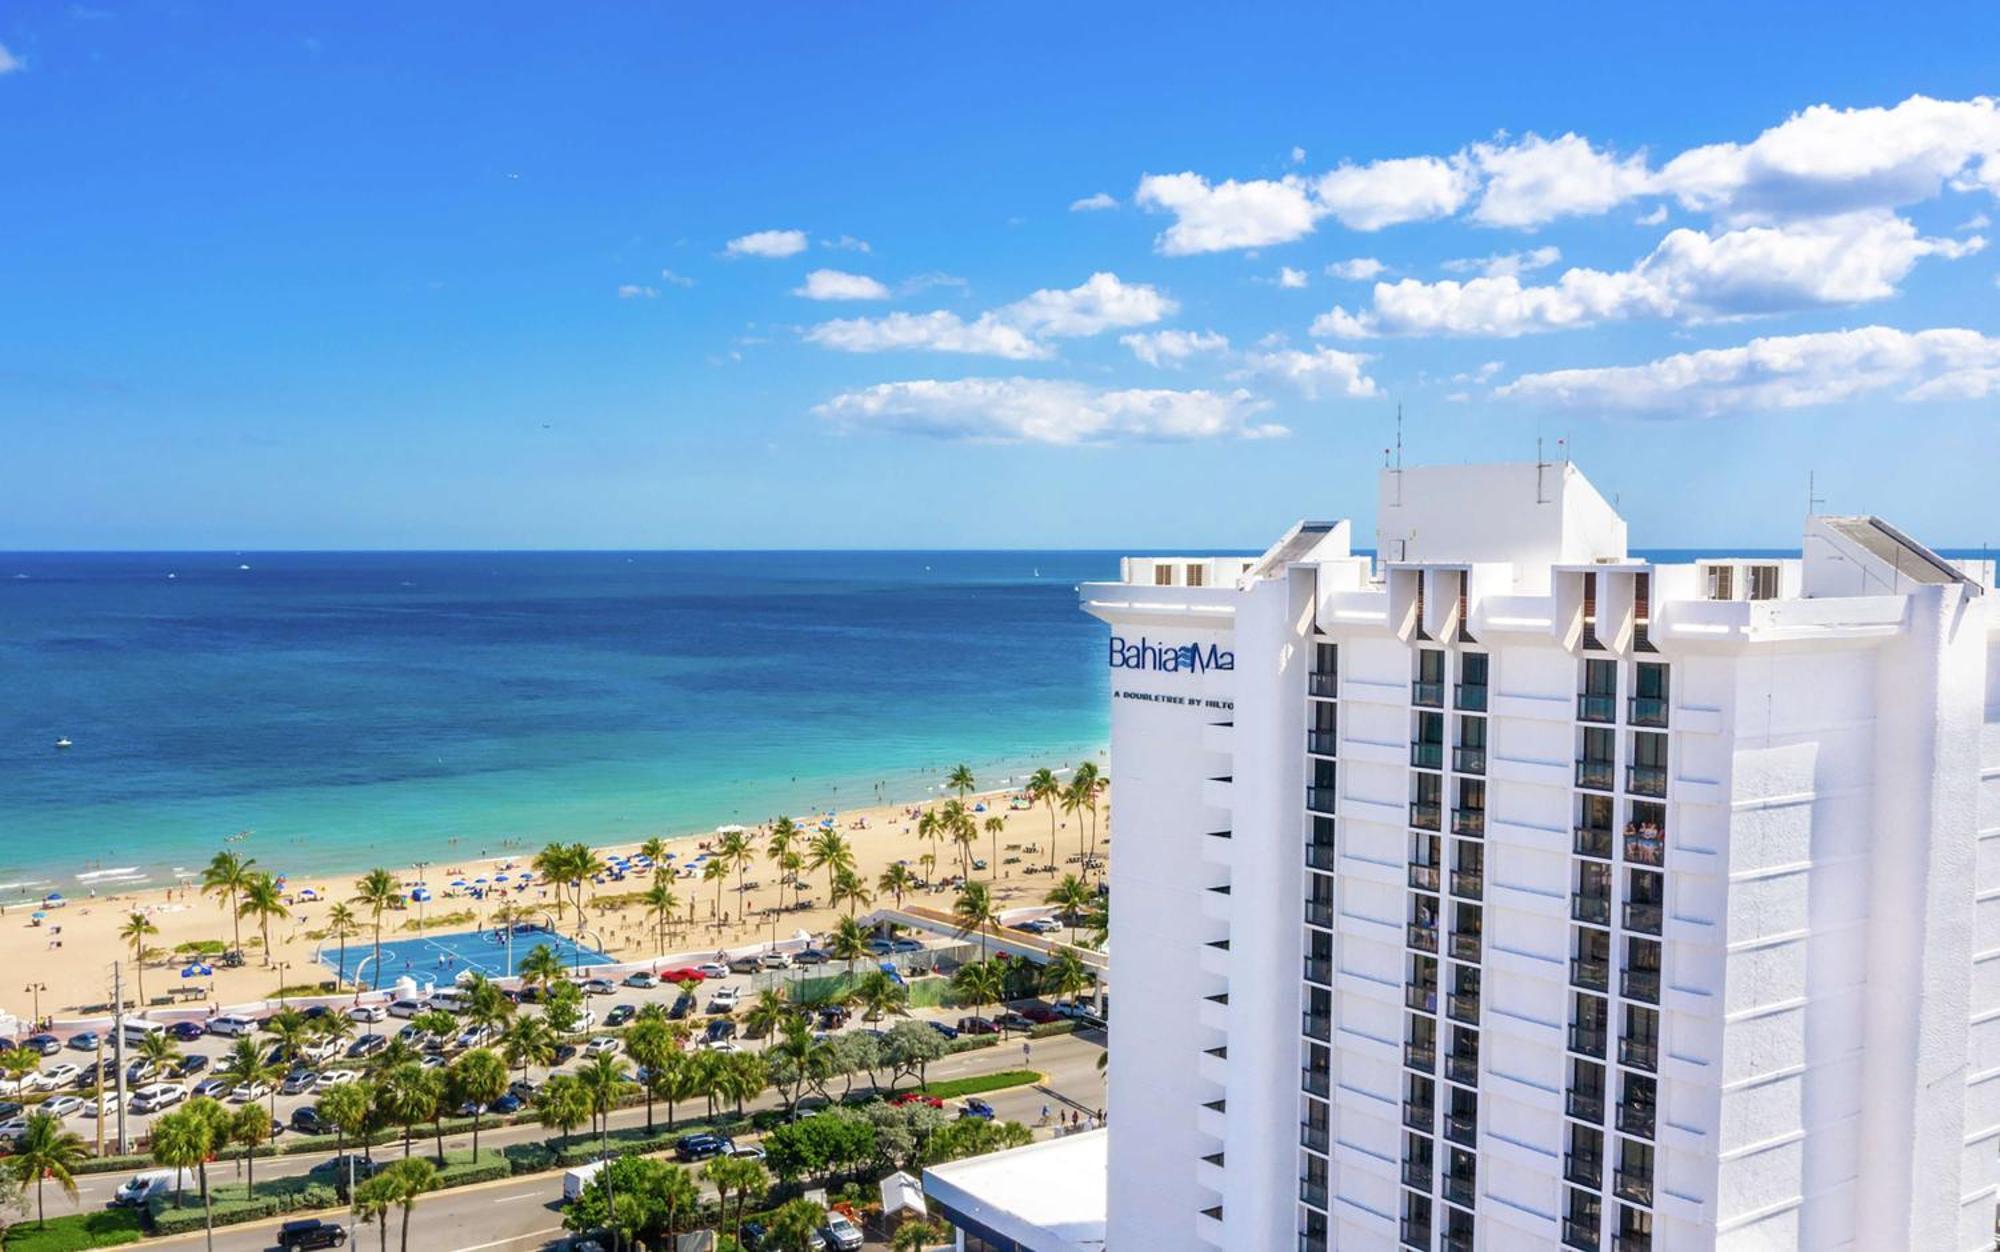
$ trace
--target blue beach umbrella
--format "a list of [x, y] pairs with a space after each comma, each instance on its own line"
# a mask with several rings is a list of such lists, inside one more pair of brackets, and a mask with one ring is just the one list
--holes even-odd
[[195, 977], [212, 976], [214, 972], [210, 966], [197, 962], [181, 968], [180, 975], [183, 979]]

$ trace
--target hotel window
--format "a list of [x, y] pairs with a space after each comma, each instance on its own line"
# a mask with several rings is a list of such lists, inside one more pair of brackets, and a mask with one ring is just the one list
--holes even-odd
[[1154, 586], [1172, 586], [1172, 566], [1165, 563], [1156, 563], [1154, 569]]
[[1460, 680], [1457, 694], [1456, 707], [1462, 710], [1481, 712], [1487, 708], [1487, 692], [1489, 668], [1488, 654], [1475, 652], [1465, 652], [1460, 654]]
[[1454, 768], [1461, 773], [1481, 774], [1485, 773], [1486, 757], [1486, 718], [1461, 714], [1458, 720], [1458, 739], [1454, 760]]
[[1711, 565], [1706, 567], [1707, 577], [1707, 596], [1708, 600], [1725, 601], [1733, 599], [1733, 568], [1727, 565]]
[[1204, 568], [1201, 564], [1188, 564], [1185, 568], [1186, 585], [1190, 587], [1200, 587], [1205, 585]]
[[1329, 643], [1316, 643], [1309, 683], [1309, 693], [1317, 696], [1334, 697], [1337, 693], [1337, 645]]
[[1337, 704], [1325, 701], [1311, 701], [1308, 751], [1322, 755], [1331, 755], [1335, 753], [1337, 734]]
[[1439, 650], [1419, 649], [1417, 653], [1418, 667], [1412, 690], [1413, 704], [1434, 708], [1442, 708], [1445, 671], [1445, 653]]
[[1768, 600], [1777, 598], [1779, 589], [1779, 567], [1775, 565], [1753, 565], [1747, 567], [1748, 585], [1748, 598], [1752, 600]]

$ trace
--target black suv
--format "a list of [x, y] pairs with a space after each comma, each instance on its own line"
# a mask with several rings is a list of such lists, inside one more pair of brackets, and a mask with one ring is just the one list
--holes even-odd
[[278, 1230], [277, 1241], [279, 1247], [288, 1250], [341, 1248], [347, 1241], [347, 1231], [339, 1225], [316, 1219], [303, 1219], [284, 1223]]

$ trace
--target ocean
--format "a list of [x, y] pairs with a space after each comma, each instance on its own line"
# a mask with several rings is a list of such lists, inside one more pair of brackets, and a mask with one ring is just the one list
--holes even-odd
[[930, 796], [961, 760], [987, 785], [1100, 755], [1109, 730], [1101, 626], [1077, 610], [1075, 583], [1117, 575], [1114, 552], [250, 553], [0, 554], [0, 901], [173, 880], [227, 845], [290, 874], [528, 851], [551, 839], [618, 842], [711, 830], [716, 824]]

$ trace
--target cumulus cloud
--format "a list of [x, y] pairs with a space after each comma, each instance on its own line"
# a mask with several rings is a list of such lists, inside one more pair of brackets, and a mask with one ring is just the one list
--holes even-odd
[[1119, 206], [1119, 201], [1107, 192], [1100, 192], [1075, 200], [1069, 206], [1070, 212], [1085, 212], [1115, 209]]
[[816, 415], [847, 431], [886, 431], [947, 439], [1067, 445], [1124, 441], [1188, 441], [1229, 437], [1256, 438], [1285, 435], [1285, 427], [1253, 421], [1269, 405], [1244, 391], [1141, 389], [1106, 390], [1071, 381], [1018, 378], [896, 381], [842, 393], [813, 408]]
[[617, 295], [622, 299], [649, 299], [658, 296], [658, 290], [654, 287], [638, 284], [620, 284], [617, 289]]
[[850, 235], [843, 234], [834, 239], [821, 241], [821, 246], [830, 250], [843, 251], [852, 251], [866, 254], [872, 252], [871, 246], [867, 241], [859, 239]]
[[7, 48], [4, 44], [0, 44], [0, 75], [11, 73], [25, 68], [25, 64]]
[[1291, 176], [1281, 180], [1226, 181], [1213, 185], [1194, 172], [1143, 176], [1134, 197], [1139, 207], [1174, 214], [1176, 221], [1156, 238], [1156, 249], [1164, 255], [1185, 255], [1290, 242], [1312, 232], [1319, 213], [1303, 179]]
[[752, 232], [729, 240], [725, 246], [725, 254], [734, 257], [786, 258], [802, 252], [810, 245], [804, 231], [793, 229], [775, 229]]
[[1861, 214], [1778, 227], [1749, 227], [1716, 235], [1685, 228], [1671, 232], [1651, 254], [1627, 270], [1612, 272], [1574, 267], [1550, 285], [1527, 286], [1514, 273], [1459, 281], [1377, 283], [1371, 308], [1354, 313], [1338, 307], [1313, 322], [1312, 333], [1336, 337], [1450, 335], [1506, 337], [1636, 318], [1670, 318], [1699, 322], [1825, 306], [1847, 305], [1887, 298], [1918, 260], [1928, 256], [1959, 257], [1983, 248], [1983, 238], [1956, 240], [1920, 237], [1910, 222], [1888, 214]]
[[1244, 359], [1242, 375], [1261, 375], [1281, 379], [1293, 385], [1307, 398], [1316, 399], [1324, 394], [1358, 398], [1373, 397], [1381, 394], [1375, 382], [1364, 373], [1369, 356], [1322, 347], [1310, 351], [1285, 349], [1247, 354]]
[[1561, 259], [1560, 249], [1552, 245], [1521, 252], [1498, 253], [1479, 258], [1464, 258], [1448, 260], [1442, 263], [1441, 268], [1454, 273], [1475, 272], [1491, 277], [1517, 275], [1553, 266]]
[[1909, 332], [1876, 325], [1851, 330], [1755, 339], [1743, 346], [1678, 354], [1635, 366], [1573, 369], [1526, 375], [1497, 389], [1496, 395], [1554, 408], [1658, 417], [1710, 417], [1739, 412], [1810, 407], [1886, 392], [1908, 401], [1977, 399], [2000, 394], [2000, 340], [1966, 328]]
[[1515, 143], [1482, 143], [1471, 146], [1471, 159], [1484, 179], [1484, 188], [1471, 217], [1481, 224], [1504, 227], [1534, 227], [1562, 217], [1601, 214], [1648, 189], [1651, 177], [1643, 153], [1623, 158], [1595, 147], [1572, 132], [1550, 141], [1532, 133]]
[[1648, 212], [1633, 220], [1636, 225], [1647, 226], [1654, 226], [1662, 224], [1667, 220], [1668, 212], [1666, 205], [1660, 204]]
[[1281, 267], [1275, 283], [1281, 288], [1294, 289], [1302, 289], [1308, 285], [1308, 277], [1305, 271], [1289, 267]]
[[661, 279], [669, 284], [685, 288], [690, 288], [696, 285], [694, 279], [677, 273], [671, 269], [663, 268], [660, 272]]
[[871, 277], [829, 269], [818, 269], [809, 272], [803, 285], [793, 290], [793, 294], [809, 299], [824, 301], [849, 300], [876, 300], [889, 298], [890, 292], [882, 283]]
[[1476, 186], [1475, 177], [1462, 158], [1415, 157], [1383, 160], [1360, 166], [1344, 165], [1320, 177], [1313, 188], [1319, 204], [1345, 227], [1361, 231], [1372, 231], [1396, 224], [1447, 217], [1459, 211]]
[[1219, 333], [1206, 331], [1197, 332], [1170, 329], [1161, 331], [1126, 334], [1120, 337], [1119, 343], [1127, 348], [1141, 361], [1151, 366], [1177, 368], [1195, 355], [1225, 352], [1229, 345], [1228, 339]]
[[1372, 257], [1350, 259], [1329, 264], [1325, 268], [1325, 273], [1330, 277], [1350, 281], [1369, 281], [1385, 273], [1388, 267], [1382, 262]]
[[1107, 330], [1155, 323], [1177, 312], [1178, 303], [1148, 284], [1125, 284], [1114, 273], [1100, 272], [1073, 289], [1041, 289], [1018, 301], [967, 320], [944, 309], [926, 314], [895, 313], [878, 319], [841, 319], [814, 326], [806, 332], [807, 341], [844, 351], [873, 352], [902, 349], [993, 355], [1013, 359], [1043, 359], [1054, 354], [1046, 339], [1089, 336]]

